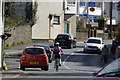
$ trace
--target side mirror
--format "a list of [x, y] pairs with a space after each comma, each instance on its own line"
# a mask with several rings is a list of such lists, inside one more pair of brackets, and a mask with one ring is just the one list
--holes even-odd
[[87, 43], [87, 41], [84, 41], [84, 43]]
[[77, 39], [75, 36], [74, 39]]
[[101, 43], [104, 44], [104, 42]]

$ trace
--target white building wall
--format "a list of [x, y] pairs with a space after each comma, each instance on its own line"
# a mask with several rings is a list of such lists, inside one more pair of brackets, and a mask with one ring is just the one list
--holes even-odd
[[64, 21], [64, 17], [63, 6], [63, 2], [38, 2], [38, 10], [36, 16], [37, 20], [35, 25], [33, 26], [32, 31], [32, 39], [49, 39], [49, 14], [56, 15], [56, 16], [60, 16], [60, 25], [58, 25], [52, 24], [54, 16], [53, 18], [52, 16], [51, 25], [51, 31], [50, 35], [51, 39], [54, 39], [55, 37], [58, 33], [62, 33], [64, 25], [63, 23]]
[[[117, 25], [119, 22], [119, 12], [117, 10], [117, 4], [116, 2], [114, 8], [112, 8], [112, 17], [115, 19], [112, 20], [112, 24], [115, 25]], [[104, 8], [105, 6], [104, 10], [105, 9], [107, 12], [108, 13], [103, 16], [108, 17], [110, 16], [110, 3], [109, 2], [105, 2]], [[110, 20], [108, 18], [107, 24], [110, 24]]]
[[[65, 14], [77, 14], [77, 0], [75, 0], [75, 4], [68, 4], [68, 1], [70, 0], [65, 0]], [[67, 9], [68, 7], [68, 11]]]

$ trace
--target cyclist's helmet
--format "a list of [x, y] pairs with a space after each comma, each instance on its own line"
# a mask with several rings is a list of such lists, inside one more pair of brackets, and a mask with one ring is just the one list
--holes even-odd
[[57, 41], [56, 46], [59, 46], [59, 42], [58, 43]]

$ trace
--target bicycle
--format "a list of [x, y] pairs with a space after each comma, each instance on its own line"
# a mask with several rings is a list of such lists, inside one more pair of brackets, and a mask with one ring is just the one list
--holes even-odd
[[59, 58], [57, 58], [57, 60], [55, 64], [56, 71], [60, 70], [59, 69]]

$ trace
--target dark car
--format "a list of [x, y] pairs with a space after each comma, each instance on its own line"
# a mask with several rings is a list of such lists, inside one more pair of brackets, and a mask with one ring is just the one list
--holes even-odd
[[93, 74], [94, 76], [95, 77], [91, 80], [120, 80], [120, 58], [117, 59], [108, 65], [104, 67], [99, 71], [98, 72]]
[[40, 45], [38, 44], [33, 46], [38, 47], [43, 47], [45, 50], [48, 57], [49, 63], [52, 63], [52, 53], [51, 49], [49, 45]]
[[72, 47], [76, 47], [76, 41], [77, 43], [76, 38], [74, 38], [72, 34], [58, 34], [56, 38], [55, 37], [54, 46], [58, 41], [61, 47], [66, 47], [71, 49]]
[[41, 68], [43, 70], [47, 71], [49, 69], [48, 58], [44, 48], [42, 47], [27, 47], [23, 50], [22, 55], [20, 59], [20, 68], [21, 70], [25, 70], [25, 68]]

